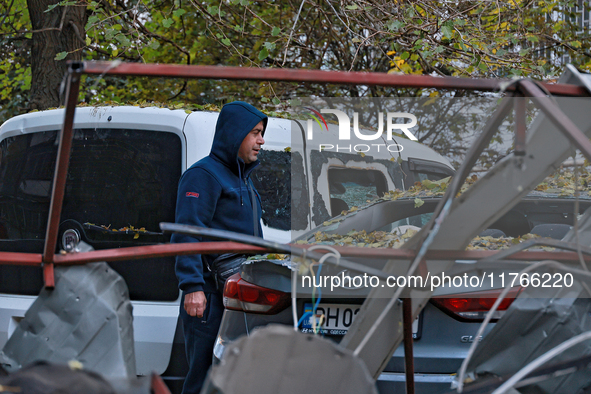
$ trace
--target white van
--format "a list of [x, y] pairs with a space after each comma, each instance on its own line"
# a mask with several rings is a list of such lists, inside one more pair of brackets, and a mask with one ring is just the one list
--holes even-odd
[[[121, 106], [117, 107], [77, 107], [74, 122], [75, 131], [58, 240], [65, 231], [71, 228], [96, 249], [143, 245], [167, 242], [169, 237], [160, 233], [158, 223], [174, 221], [177, 183], [183, 171], [209, 153], [218, 113]], [[299, 152], [291, 152], [291, 146], [305, 146], [302, 124], [285, 119], [270, 118], [265, 136], [264, 150], [259, 154], [261, 164], [252, 177], [263, 201], [264, 238], [287, 243], [294, 234], [312, 228], [345, 209], [395, 188], [403, 189], [424, 178], [437, 179], [453, 174], [453, 169], [446, 159], [420, 144], [404, 140], [404, 149], [396, 154], [366, 155], [345, 151], [320, 151], [311, 145]], [[48, 215], [59, 133], [64, 117], [64, 109], [30, 113], [12, 118], [0, 126], [0, 251], [42, 253]], [[182, 380], [186, 371], [183, 340], [178, 319], [180, 296], [174, 271], [174, 257], [115, 262], [110, 264], [127, 282], [133, 304], [135, 345], [137, 374], [144, 375], [156, 372], [173, 382]], [[42, 287], [42, 270], [36, 267], [0, 266], [0, 349], [4, 345]], [[292, 220], [290, 207], [292, 199], [296, 218]], [[116, 230], [126, 229], [142, 229], [141, 233]]]

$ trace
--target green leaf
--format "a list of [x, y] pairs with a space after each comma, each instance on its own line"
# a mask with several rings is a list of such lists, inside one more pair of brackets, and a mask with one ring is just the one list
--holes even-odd
[[230, 46], [231, 44], [231, 43], [230, 39], [226, 38], [225, 38], [221, 40], [222, 44], [226, 46]]
[[119, 34], [115, 36], [115, 39], [119, 42], [124, 46], [128, 47], [131, 46], [131, 42], [126, 36], [122, 34]]
[[423, 186], [424, 187], [430, 190], [440, 186], [438, 184], [427, 179], [426, 179], [422, 181], [421, 182]]
[[404, 60], [408, 59], [410, 55], [409, 52], [405, 52], [401, 54], [400, 58], [403, 60]]
[[453, 29], [451, 26], [447, 25], [443, 25], [441, 28], [441, 31], [444, 37], [449, 39], [451, 38], [453, 33]]
[[92, 42], [90, 37], [88, 35], [85, 40], [86, 45], [89, 46], [91, 43]]
[[235, 25], [234, 28], [234, 30], [238, 32], [242, 32], [243, 30], [242, 26], [238, 25]]
[[417, 208], [421, 207], [424, 203], [424, 201], [423, 200], [419, 198], [415, 198], [414, 203], [414, 207]]
[[178, 9], [174, 11], [173, 14], [176, 17], [180, 17], [186, 13], [187, 12], [183, 9]]
[[350, 5], [345, 7], [349, 10], [357, 10], [358, 8], [358, 6], [356, 5]]
[[169, 18], [162, 20], [162, 23], [165, 28], [169, 28], [173, 25], [174, 21], [173, 19]]
[[537, 43], [539, 40], [537, 36], [528, 36], [527, 39], [528, 40], [531, 42]]
[[455, 26], [464, 26], [466, 23], [466, 21], [462, 19], [456, 19], [456, 21], [455, 19], [453, 23], [454, 25]]
[[479, 69], [484, 72], [488, 72], [488, 69], [485, 63], [481, 62], [478, 66]]
[[278, 105], [281, 103], [280, 99], [279, 99], [276, 97], [272, 99], [273, 104]]
[[527, 55], [530, 50], [529, 48], [527, 48], [520, 50], [519, 53], [520, 56], [523, 56]]
[[410, 56], [410, 60], [415, 61], [419, 58], [419, 55], [417, 54], [413, 54]]
[[438, 54], [443, 52], [445, 51], [445, 47], [440, 45], [435, 48], [434, 52]]
[[276, 46], [276, 45], [277, 44], [273, 43], [266, 42], [263, 44], [265, 48], [266, 48], [270, 51], [274, 50]]
[[499, 49], [496, 53], [496, 55], [501, 56], [503, 56], [507, 54], [507, 51], [504, 49]]
[[302, 104], [301, 100], [300, 100], [296, 98], [290, 100], [290, 105], [293, 106], [298, 106], [302, 105]]
[[105, 37], [107, 41], [111, 41], [114, 37], [117, 32], [115, 30], [111, 29], [106, 29], [105, 32]]
[[85, 27], [86, 30], [88, 30], [92, 25], [96, 23], [100, 20], [98, 16], [94, 15], [93, 15], [88, 18], [87, 23]]
[[250, 5], [250, 1], [248, 0], [240, 0], [240, 5], [245, 6]]
[[261, 61], [267, 58], [268, 56], [268, 51], [266, 47], [262, 47], [264, 48], [259, 52], [258, 57], [259, 61]]
[[219, 11], [219, 7], [217, 6], [209, 6], [207, 9], [208, 13], [209, 13], [215, 16], [216, 15], [217, 15]]
[[280, 34], [281, 30], [281, 29], [277, 27], [273, 27], [271, 34], [273, 36], [278, 36]]
[[571, 41], [571, 46], [575, 48], [581, 48], [581, 42], [579, 41], [573, 41], [572, 43]]
[[46, 13], [51, 11], [55, 8], [61, 5], [59, 4], [61, 3], [56, 3], [58, 4], [49, 5], [47, 9], [43, 12], [47, 12]]
[[59, 61], [65, 59], [68, 54], [68, 52], [59, 52], [61, 53], [57, 53], [54, 59], [54, 60]]
[[158, 41], [154, 40], [152, 40], [148, 45], [151, 49], [156, 50], [160, 47], [160, 43]]
[[261, 100], [263, 103], [266, 103], [270, 100], [266, 97], [262, 97]]
[[391, 31], [397, 31], [402, 27], [404, 26], [404, 23], [398, 20], [397, 20], [390, 22], [387, 26], [387, 28]]

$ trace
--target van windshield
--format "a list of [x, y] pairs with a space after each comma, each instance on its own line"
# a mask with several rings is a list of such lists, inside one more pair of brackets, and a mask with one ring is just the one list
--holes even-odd
[[[163, 221], [174, 222], [177, 183], [181, 174], [181, 140], [177, 134], [144, 130], [110, 129], [80, 129], [75, 130], [58, 237], [58, 250], [62, 248], [62, 233], [71, 228], [79, 233], [81, 239], [98, 249], [159, 243], [168, 241], [168, 237], [160, 233], [158, 224]], [[5, 251], [42, 253], [47, 224], [58, 143], [58, 130], [7, 137], [0, 142], [0, 250]], [[147, 284], [145, 274], [138, 275], [137, 263], [142, 266], [142, 271], [150, 270], [145, 260], [110, 264], [126, 278], [132, 299], [148, 299], [177, 298], [176, 280], [174, 276], [173, 259], [167, 265], [153, 259], [158, 271], [156, 283], [161, 283], [162, 275], [175, 283], [171, 290], [155, 290], [151, 292], [146, 288], [160, 288]], [[16, 267], [0, 267], [0, 292], [35, 294], [40, 289], [40, 275], [32, 275], [39, 280], [19, 279], [10, 274]]]

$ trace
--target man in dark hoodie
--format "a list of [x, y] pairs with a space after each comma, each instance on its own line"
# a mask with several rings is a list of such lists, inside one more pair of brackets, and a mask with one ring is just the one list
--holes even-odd
[[[268, 120], [267, 116], [249, 104], [237, 101], [223, 106], [217, 121], [215, 134], [210, 154], [193, 165], [184, 173], [179, 183], [175, 222], [210, 228], [234, 231], [250, 235], [263, 235], [260, 224], [261, 212], [260, 200], [249, 177], [252, 171], [259, 163], [257, 156], [264, 142], [263, 137]], [[187, 256], [177, 256], [175, 269], [182, 294], [180, 313], [183, 324], [189, 370], [182, 393], [199, 393], [212, 360], [213, 348], [223, 313], [222, 295], [216, 288], [215, 281], [205, 262], [212, 262], [216, 255], [191, 255]], [[171, 242], [199, 242], [201, 239], [174, 233]], [[254, 219], [253, 202], [257, 213]], [[254, 194], [256, 201], [251, 201]]]

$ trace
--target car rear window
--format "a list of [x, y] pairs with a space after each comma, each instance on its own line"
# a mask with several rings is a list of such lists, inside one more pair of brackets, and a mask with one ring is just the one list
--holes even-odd
[[[163, 221], [174, 222], [177, 186], [181, 171], [181, 140], [177, 134], [144, 130], [108, 129], [79, 129], [74, 132], [73, 144], [61, 218], [58, 250], [61, 249], [61, 234], [68, 229], [75, 229], [84, 240], [96, 249], [153, 244], [167, 242], [170, 238], [160, 233], [158, 224]], [[46, 230], [58, 144], [58, 131], [48, 131], [8, 137], [0, 142], [0, 250], [7, 251], [41, 253]], [[115, 262], [110, 265], [126, 279], [132, 300], [174, 300], [178, 298], [177, 282], [174, 273], [174, 257]], [[37, 294], [42, 285], [41, 269], [1, 266], [0, 271], [0, 292], [18, 294]]]

